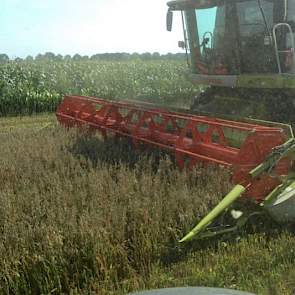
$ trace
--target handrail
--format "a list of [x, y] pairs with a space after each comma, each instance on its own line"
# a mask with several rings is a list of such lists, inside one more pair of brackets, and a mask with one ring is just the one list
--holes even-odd
[[291, 49], [293, 57], [293, 68], [295, 64], [295, 58], [294, 51], [295, 45], [293, 33], [291, 26], [287, 23], [278, 23], [274, 25], [273, 30], [273, 35], [275, 50], [276, 58], [279, 74], [282, 74], [282, 70], [281, 65], [280, 58], [279, 54], [283, 52], [287, 52], [284, 50], [280, 50], [278, 49], [277, 38], [276, 34], [279, 27], [281, 27], [286, 26], [289, 31], [291, 40], [291, 44], [292, 48]]

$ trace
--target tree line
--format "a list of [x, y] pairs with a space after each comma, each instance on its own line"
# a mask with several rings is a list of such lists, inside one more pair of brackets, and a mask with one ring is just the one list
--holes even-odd
[[43, 54], [39, 54], [34, 57], [29, 54], [26, 58], [22, 58], [18, 57], [11, 60], [7, 54], [0, 54], [0, 61], [1, 63], [5, 62], [9, 62], [10, 60], [19, 61], [50, 61], [76, 61], [99, 60], [104, 60], [104, 61], [108, 60], [112, 61], [135, 60], [143, 60], [148, 61], [146, 60], [169, 59], [185, 59], [185, 53], [173, 53], [161, 54], [157, 52], [151, 53], [148, 52], [144, 53], [124, 53], [126, 52], [120, 53], [100, 53], [92, 55], [92, 56], [76, 54], [72, 56], [68, 55], [55, 54], [51, 52], [47, 52]]

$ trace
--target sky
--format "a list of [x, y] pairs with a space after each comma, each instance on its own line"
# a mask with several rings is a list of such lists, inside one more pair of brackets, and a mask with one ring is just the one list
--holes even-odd
[[156, 52], [164, 53], [173, 52], [181, 52], [177, 44], [183, 37], [181, 22], [181, 17], [179, 12], [174, 13], [173, 32], [166, 32], [166, 24], [167, 0], [1, 0], [0, 19], [0, 53], [6, 53], [12, 58], [18, 57], [35, 56], [40, 53], [51, 52], [64, 55], [68, 54], [73, 55], [77, 53], [84, 55], [91, 55], [96, 53], [115, 52], [127, 52], [131, 53]]

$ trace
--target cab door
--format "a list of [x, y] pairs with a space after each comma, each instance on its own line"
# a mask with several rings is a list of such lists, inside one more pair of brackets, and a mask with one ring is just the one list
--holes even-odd
[[222, 46], [225, 31], [223, 26], [219, 26], [225, 21], [225, 10], [221, 11], [219, 7], [212, 7], [208, 8], [204, 8], [186, 11], [186, 26], [188, 31], [188, 35], [192, 64], [192, 68], [194, 73], [206, 75], [225, 75], [229, 73], [224, 62]]
[[272, 40], [272, 30], [274, 22], [274, 2], [265, 0], [253, 0], [249, 1], [241, 1], [237, 2], [237, 10], [239, 21], [241, 61], [241, 73], [248, 73], [258, 74], [262, 73], [272, 73], [277, 72], [277, 66], [275, 60], [275, 53]]

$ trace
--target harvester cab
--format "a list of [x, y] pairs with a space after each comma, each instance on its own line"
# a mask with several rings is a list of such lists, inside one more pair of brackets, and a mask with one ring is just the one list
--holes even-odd
[[[178, 0], [168, 2], [169, 10], [167, 17], [167, 24], [173, 11], [181, 11], [183, 22], [185, 46], [187, 50], [190, 69], [188, 77], [195, 84], [212, 86], [203, 93], [195, 104], [193, 108], [210, 112], [230, 114], [270, 120], [288, 121], [286, 114], [278, 116], [270, 109], [278, 103], [273, 103], [278, 92], [284, 98], [286, 107], [281, 110], [284, 114], [293, 105], [293, 99], [290, 95], [290, 90], [295, 89], [295, 56], [294, 52], [295, 10], [295, 0]], [[244, 112], [235, 111], [235, 101], [227, 102], [231, 108], [223, 106], [219, 97], [235, 99], [238, 108], [244, 104]], [[264, 101], [264, 96], [268, 96], [267, 101]], [[251, 109], [246, 104], [253, 104]], [[166, 28], [171, 31], [171, 25]], [[266, 106], [261, 107], [262, 101]]]
[[[191, 78], [195, 83], [231, 87], [281, 88], [286, 87], [285, 82], [295, 70], [294, 56], [295, 0], [212, 0], [208, 1], [194, 0], [169, 1], [169, 12], [176, 10], [181, 10], [184, 18], [185, 43], [190, 53]], [[278, 83], [271, 83], [279, 77]]]

